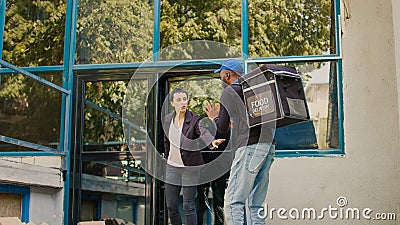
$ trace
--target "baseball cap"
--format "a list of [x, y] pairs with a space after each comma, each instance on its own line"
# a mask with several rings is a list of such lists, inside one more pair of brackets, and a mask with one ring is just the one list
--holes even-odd
[[218, 73], [222, 70], [231, 70], [236, 72], [241, 75], [243, 74], [243, 69], [242, 65], [240, 61], [235, 59], [229, 59], [222, 64], [220, 68], [214, 71], [214, 73]]

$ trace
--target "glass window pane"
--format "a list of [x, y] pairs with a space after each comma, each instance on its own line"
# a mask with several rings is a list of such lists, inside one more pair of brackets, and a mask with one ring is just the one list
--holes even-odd
[[[339, 149], [338, 113], [338, 109], [337, 77], [336, 62], [328, 62], [320, 63], [316, 62], [314, 63], [292, 63], [284, 64], [295, 67], [302, 77], [306, 100], [310, 116], [310, 121], [282, 127], [277, 129], [275, 137], [277, 149], [285, 150], [294, 149]], [[251, 65], [252, 69], [256, 65]]]
[[[144, 183], [145, 181], [145, 173], [141, 169], [139, 161], [135, 161], [132, 157], [127, 156], [123, 156], [119, 159], [113, 156], [107, 158], [106, 155], [98, 154], [92, 161], [86, 151], [86, 154], [83, 154], [84, 161], [82, 163], [83, 173], [100, 177], [107, 179], [116, 180], [127, 182]], [[114, 157], [115, 159], [111, 158]]]
[[338, 135], [339, 137], [338, 124], [338, 105], [337, 98], [338, 100], [337, 83], [337, 66], [336, 62], [326, 62], [324, 63], [302, 64], [292, 65], [297, 67], [299, 72], [306, 77], [305, 81], [305, 93], [310, 115], [311, 120], [314, 126], [318, 144], [318, 149], [339, 149], [339, 142]]
[[40, 0], [36, 1], [16, 0], [12, 1], [6, 1], [6, 11], [4, 37], [3, 55], [3, 59], [18, 66], [34, 66], [57, 65], [61, 65], [63, 61], [64, 32], [65, 28], [66, 0], [56, 1]]
[[85, 143], [89, 142], [93, 143], [104, 142], [123, 142], [125, 138], [123, 133], [122, 122], [118, 117], [122, 117], [122, 105], [124, 96], [126, 89], [127, 81], [116, 81], [114, 82], [86, 82], [85, 96], [86, 102], [85, 106], [84, 135], [84, 139]]
[[[147, 79], [136, 80], [85, 82], [85, 89], [84, 127], [83, 170], [84, 173], [115, 180], [137, 182], [144, 182], [144, 174], [141, 170], [140, 165], [140, 160], [137, 160], [136, 154], [141, 155], [146, 152], [146, 117], [146, 109]], [[123, 118], [133, 125], [131, 126], [127, 123], [123, 127], [122, 120], [122, 114], [124, 98], [128, 91], [132, 102], [124, 109], [126, 113]], [[135, 159], [131, 156], [135, 153]], [[129, 140], [126, 136], [129, 136]]]
[[151, 59], [152, 51], [153, 19], [153, 5], [152, 1], [138, 0], [115, 0], [99, 1], [83, 0], [79, 2], [79, 9], [77, 29], [77, 47], [76, 64], [120, 63], [127, 62], [139, 62], [147, 59]]
[[[1, 75], [0, 94], [0, 135], [2, 135], [54, 148], [59, 148], [61, 116], [61, 105], [62, 93], [28, 77], [18, 74], [8, 74], [6, 75]], [[63, 78], [61, 73], [42, 73], [37, 75], [60, 86]], [[2, 143], [0, 151], [21, 151], [32, 150]]]
[[[123, 103], [125, 95], [126, 95], [129, 81], [106, 81], [104, 82], [86, 82], [86, 90], [85, 94], [86, 102], [85, 106], [84, 135], [84, 139], [85, 143], [102, 143], [109, 142], [110, 144], [118, 142], [126, 142], [126, 138], [123, 131], [122, 118]], [[132, 127], [130, 131], [130, 141], [136, 144], [135, 146], [129, 146], [139, 150], [143, 147], [140, 145], [145, 143], [145, 133], [137, 128], [146, 129], [145, 112], [146, 114], [145, 108], [147, 89], [147, 80], [138, 80], [129, 82], [129, 87], [132, 92], [129, 96], [136, 99], [135, 101], [129, 101], [135, 103], [128, 106], [126, 117], [136, 128]]]
[[[145, 223], [145, 208], [146, 204], [144, 200], [146, 200], [143, 198], [138, 198], [137, 209], [136, 224], [139, 225], [144, 225]], [[163, 213], [163, 211], [160, 211], [160, 215], [164, 214]], [[162, 217], [161, 215], [160, 217]]]
[[91, 221], [99, 219], [97, 218], [96, 218], [98, 206], [96, 205], [98, 204], [97, 201], [91, 200], [82, 199], [81, 212], [81, 221]]
[[333, 17], [331, 15], [333, 4], [333, 0], [275, 0], [271, 1], [253, 0], [249, 0], [249, 51], [250, 57], [294, 56], [331, 54], [335, 53], [334, 41], [335, 34]]
[[124, 220], [126, 222], [134, 222], [133, 213], [134, 215], [134, 203], [131, 201], [119, 201], [118, 203], [118, 207], [117, 212], [118, 218], [120, 218]]
[[[161, 19], [160, 38], [161, 50], [177, 44], [197, 40], [206, 40], [220, 43], [224, 45], [229, 46], [236, 49], [240, 57], [241, 39], [241, 0], [207, 1], [165, 0], [161, 2]], [[175, 55], [161, 56], [161, 60], [175, 60], [188, 59], [215, 58], [234, 57], [228, 54], [228, 51], [216, 45], [209, 46], [198, 41], [195, 45], [184, 45], [176, 51], [181, 54]], [[203, 51], [207, 49], [208, 56], [202, 56], [198, 51]], [[221, 48], [220, 52], [214, 48]], [[216, 51], [220, 54], [215, 54]]]

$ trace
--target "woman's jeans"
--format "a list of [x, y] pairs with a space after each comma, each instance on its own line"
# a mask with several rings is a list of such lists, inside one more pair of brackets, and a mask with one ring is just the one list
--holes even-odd
[[245, 204], [247, 199], [250, 212], [249, 213], [249, 217], [246, 218], [246, 224], [252, 225], [265, 224], [265, 219], [261, 218], [258, 214], [259, 209], [261, 208], [267, 194], [269, 179], [269, 172], [275, 153], [275, 146], [269, 143], [259, 143], [257, 144], [251, 145], [238, 148], [235, 153], [235, 157], [232, 164], [228, 185], [225, 195], [224, 213], [226, 224], [233, 225], [244, 224], [245, 218]]
[[[195, 204], [195, 198], [197, 187], [192, 185], [198, 181], [199, 177], [199, 169], [193, 169], [186, 167], [175, 167], [167, 165], [166, 172], [166, 180], [165, 189], [166, 203], [170, 220], [172, 225], [182, 225], [182, 220], [178, 210], [180, 192], [182, 187], [183, 199], [183, 210], [185, 214], [186, 220], [185, 225], [197, 225], [197, 216]], [[192, 186], [185, 186], [190, 185]]]

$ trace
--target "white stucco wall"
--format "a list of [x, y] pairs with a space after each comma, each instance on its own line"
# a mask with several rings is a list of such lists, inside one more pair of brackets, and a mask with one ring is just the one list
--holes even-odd
[[[399, 22], [399, 0], [346, 0], [352, 17], [343, 24], [343, 37], [342, 41], [343, 55], [344, 119], [346, 157], [331, 158], [285, 158], [276, 160], [271, 170], [269, 191], [267, 199], [268, 207], [283, 208], [288, 210], [294, 207], [301, 209], [307, 207], [313, 207], [319, 210], [328, 206], [338, 207], [336, 200], [340, 195], [347, 198], [348, 204], [344, 209], [351, 207], [362, 209], [368, 207], [373, 210], [371, 217], [376, 212], [397, 212], [397, 221], [357, 220], [348, 220], [332, 219], [326, 214], [325, 219], [319, 220], [278, 220], [276, 212], [273, 221], [267, 219], [270, 224], [400, 224], [400, 159], [399, 126], [399, 95], [400, 81], [397, 80], [400, 62], [398, 56], [396, 67], [394, 29], [392, 12], [397, 11], [396, 17]], [[398, 9], [392, 11], [392, 3]], [[399, 37], [398, 27], [395, 34]], [[397, 39], [397, 49], [399, 44]]]
[[28, 186], [32, 185], [53, 187], [55, 188], [59, 188], [63, 187], [62, 175], [61, 174], [60, 169], [56, 168], [45, 167], [40, 165], [36, 165], [30, 162], [26, 162], [25, 159], [17, 158], [13, 158], [9, 157], [7, 158], [0, 158], [0, 182], [11, 183], [16, 183]]
[[[394, 27], [395, 45], [396, 65], [397, 82], [397, 86], [400, 87], [400, 1], [398, 0], [392, 0], [393, 8], [393, 21]], [[400, 112], [400, 89], [398, 89], [399, 109]]]
[[59, 167], [61, 166], [61, 161], [60, 157], [2, 157], [0, 160], [0, 183], [14, 183], [23, 186], [31, 187], [30, 188], [29, 221], [39, 224], [45, 222], [50, 225], [62, 224], [64, 215], [63, 208], [63, 199], [64, 185]]
[[38, 225], [44, 222], [50, 225], [63, 224], [64, 213], [63, 208], [63, 202], [64, 190], [60, 188], [36, 187], [31, 187], [30, 204], [30, 221], [31, 221]]

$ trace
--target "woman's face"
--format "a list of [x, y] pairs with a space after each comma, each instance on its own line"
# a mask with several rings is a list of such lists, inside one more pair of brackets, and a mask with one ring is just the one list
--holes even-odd
[[173, 99], [171, 102], [171, 105], [174, 107], [177, 114], [181, 113], [185, 113], [187, 109], [188, 103], [188, 98], [186, 94], [187, 93], [179, 93], [179, 92], [174, 94]]

